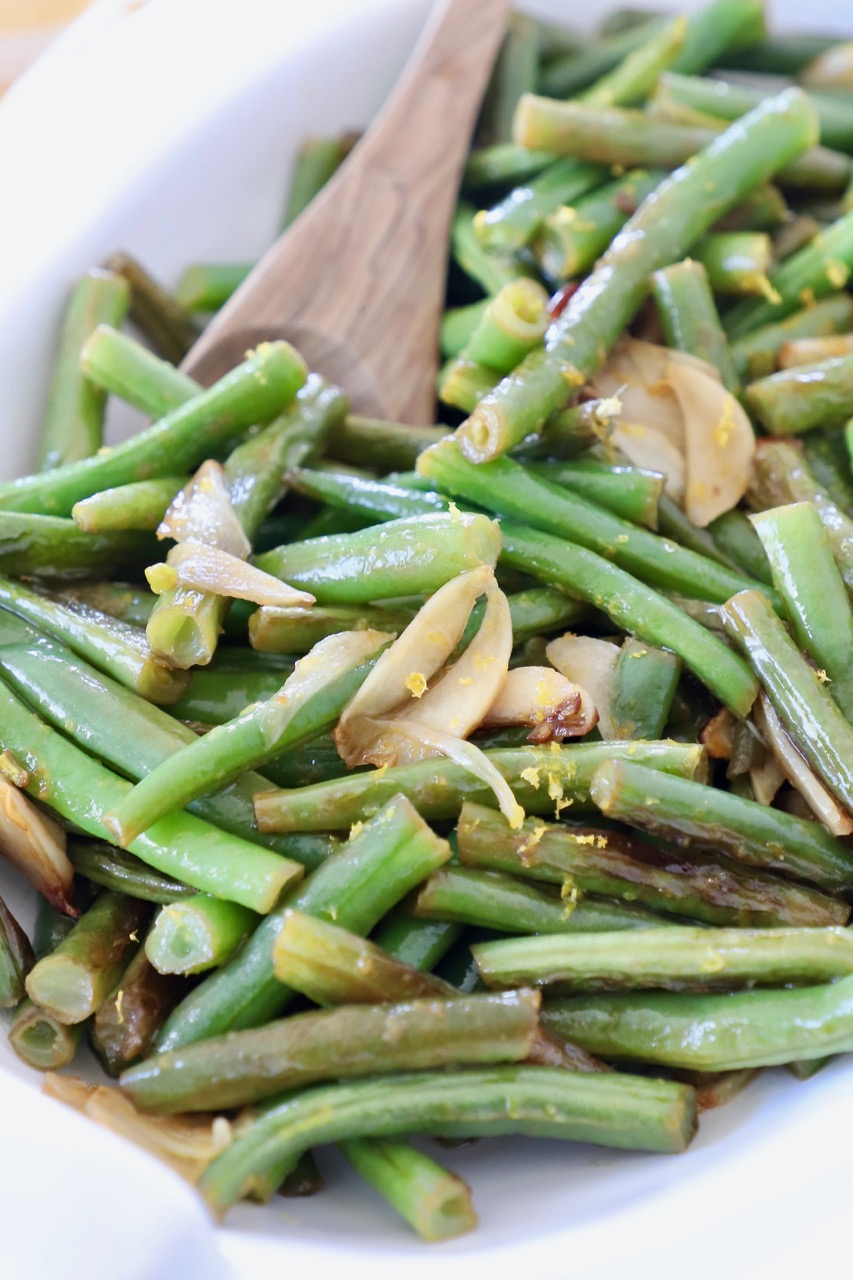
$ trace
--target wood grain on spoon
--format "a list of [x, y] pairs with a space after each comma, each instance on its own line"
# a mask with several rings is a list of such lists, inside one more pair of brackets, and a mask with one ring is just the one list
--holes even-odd
[[444, 292], [450, 224], [476, 113], [505, 28], [509, 0], [445, 0], [433, 12], [418, 45], [391, 96], [354, 152], [310, 206], [271, 248], [188, 354], [183, 367], [207, 384], [240, 360], [246, 349], [265, 339], [285, 337], [302, 352], [310, 366], [340, 385], [360, 412], [417, 424], [433, 422], [438, 327]]

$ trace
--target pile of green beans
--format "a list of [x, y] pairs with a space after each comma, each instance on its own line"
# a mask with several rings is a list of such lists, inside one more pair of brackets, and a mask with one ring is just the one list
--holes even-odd
[[[0, 485], [0, 849], [43, 893], [32, 938], [0, 898], [0, 995], [14, 1052], [34, 1069], [59, 1071], [88, 1041], [139, 1126], [205, 1113], [228, 1116], [230, 1140], [200, 1173], [199, 1188], [217, 1215], [241, 1199], [312, 1193], [322, 1185], [312, 1148], [333, 1141], [361, 1178], [425, 1240], [443, 1240], [477, 1225], [471, 1190], [453, 1170], [452, 1140], [515, 1134], [671, 1154], [689, 1145], [701, 1111], [727, 1101], [763, 1068], [786, 1066], [802, 1080], [853, 1045], [853, 327], [853, 104], [849, 53], [816, 36], [780, 40], [767, 32], [761, 0], [714, 0], [690, 18], [617, 14], [590, 39], [513, 14], [493, 72], [453, 221], [435, 422], [418, 426], [364, 418], [285, 341], [263, 343], [216, 383], [204, 388], [177, 367], [203, 325], [248, 275], [251, 263], [191, 263], [170, 291], [122, 252], [86, 275], [69, 295], [34, 474]], [[667, 451], [630, 461], [618, 403], [594, 379], [625, 332], [669, 351], [666, 368], [700, 369], [753, 424], [757, 441], [728, 506], [700, 527]], [[192, 500], [190, 480], [204, 463], [196, 490], [217, 494], [217, 518], [190, 531], [310, 596], [289, 608], [181, 586], [154, 596], [143, 576]], [[460, 700], [497, 655], [482, 648], [497, 611], [505, 623], [504, 685], [460, 746], [457, 721], [434, 712], [458, 678]], [[290, 225], [345, 160], [355, 138], [309, 138], [298, 158], [283, 224]], [[500, 589], [426, 635], [417, 616], [433, 594], [472, 571]], [[129, 441], [104, 448], [110, 399], [141, 409], [151, 424]], [[375, 710], [401, 671], [395, 641], [407, 628], [408, 655], [421, 644], [397, 706]], [[561, 705], [506, 711], [511, 691], [560, 685]], [[655, 420], [628, 423], [637, 439], [651, 427], [688, 460], [691, 446]], [[451, 1139], [437, 1160], [410, 1138]]]

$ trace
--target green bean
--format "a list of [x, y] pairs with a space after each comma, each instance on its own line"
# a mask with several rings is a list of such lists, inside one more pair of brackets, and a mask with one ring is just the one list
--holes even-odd
[[688, 668], [736, 715], [745, 716], [756, 696], [757, 684], [744, 663], [738, 662], [723, 643], [663, 597], [606, 559], [579, 546], [537, 531], [503, 521], [502, 528], [505, 563], [531, 573], [542, 582], [565, 589], [603, 611], [618, 625], [646, 643], [668, 648], [677, 654]]
[[440, 426], [415, 426], [365, 418], [351, 414], [331, 424], [327, 441], [327, 453], [338, 461], [363, 466], [367, 464], [379, 471], [411, 468], [422, 450], [448, 434], [451, 429]]
[[[728, 121], [737, 119], [760, 103], [764, 95], [761, 89], [719, 79], [688, 77], [664, 70], [660, 76], [654, 96], [653, 103], [670, 102], [686, 105]], [[826, 146], [849, 151], [853, 146], [853, 110], [843, 100], [826, 93], [810, 92], [819, 118], [821, 141]]]
[[467, 194], [486, 188], [498, 187], [508, 184], [512, 186], [521, 185], [533, 178], [557, 158], [552, 153], [533, 151], [508, 142], [478, 148], [470, 152], [465, 163], [463, 174], [463, 190]]
[[350, 1005], [335, 1009], [298, 1014], [262, 1027], [234, 1032], [171, 1052], [162, 1052], [123, 1073], [120, 1085], [138, 1107], [159, 1112], [193, 1111], [227, 1108], [273, 1096], [281, 1090], [299, 1088], [323, 1080], [444, 1066], [524, 1060], [528, 1055], [536, 1031], [539, 997], [527, 991], [504, 996], [436, 997], [386, 1005]]
[[723, 607], [722, 617], [729, 635], [746, 655], [762, 682], [773, 706], [797, 746], [830, 790], [847, 809], [853, 809], [853, 730], [815, 672], [806, 662], [771, 608], [767, 617], [763, 598], [755, 592], [741, 592]]
[[493, 68], [480, 111], [477, 133], [480, 141], [487, 145], [508, 141], [511, 134], [512, 118], [517, 100], [521, 93], [534, 88], [538, 69], [538, 34], [536, 21], [520, 13], [512, 13], [509, 17], [503, 42]]
[[87, 533], [94, 534], [126, 529], [155, 531], [176, 495], [187, 483], [187, 476], [165, 476], [151, 480], [144, 480], [102, 491], [75, 504], [71, 513], [75, 524]]
[[459, 573], [485, 563], [494, 565], [500, 548], [500, 533], [496, 524], [484, 516], [439, 512], [389, 522], [380, 528], [289, 544], [254, 558], [255, 565], [283, 580], [312, 592], [321, 604], [358, 604], [432, 592]]
[[[284, 887], [302, 875], [302, 866], [270, 851], [220, 831], [189, 814], [173, 813], [132, 844], [131, 851], [152, 867], [195, 888], [263, 912], [271, 909]], [[0, 683], [0, 744], [23, 762], [30, 775], [28, 793], [84, 832], [99, 839], [108, 839], [102, 815], [132, 787], [39, 720], [18, 700], [5, 683]]]
[[645, 298], [650, 274], [682, 257], [695, 241], [749, 192], [812, 142], [818, 132], [813, 110], [806, 97], [792, 89], [766, 102], [715, 140], [694, 162], [679, 169], [639, 208], [546, 334], [545, 353], [533, 353], [483, 401], [459, 431], [461, 442], [472, 460], [484, 461], [511, 448], [543, 425], [552, 413], [568, 405], [575, 387], [590, 377]]
[[199, 894], [185, 900], [163, 905], [145, 941], [145, 955], [157, 971], [164, 974], [192, 975], [222, 965], [228, 961], [258, 922], [257, 914], [234, 903]]
[[361, 1004], [384, 1004], [435, 997], [444, 998], [455, 993], [449, 986], [431, 974], [393, 957], [378, 945], [326, 921], [290, 909], [284, 915], [282, 925], [273, 945], [274, 970], [279, 980], [321, 1006]]
[[123, 333], [103, 324], [95, 329], [86, 342], [80, 355], [80, 366], [87, 379], [105, 392], [116, 395], [157, 421], [198, 394], [201, 389], [200, 384]]
[[9, 1043], [18, 1057], [28, 1065], [43, 1071], [57, 1071], [71, 1063], [75, 1055], [85, 1024], [67, 1025], [29, 1000], [24, 1000], [19, 1006], [8, 1034]]
[[[476, 805], [464, 808], [458, 831], [462, 865], [508, 873], [595, 894], [600, 894], [643, 905], [659, 912], [709, 924], [751, 926], [845, 924], [849, 914], [847, 905], [814, 890], [742, 868], [719, 854], [705, 855], [691, 848], [687, 854], [658, 848], [617, 832], [592, 827], [579, 829], [529, 820], [520, 832], [513, 832], [505, 822]], [[602, 779], [614, 771], [621, 781], [628, 760], [612, 760], [595, 774], [596, 795], [602, 797]]]
[[611, 71], [621, 62], [666, 25], [662, 14], [651, 18], [646, 15], [638, 15], [638, 22], [631, 27], [605, 36], [585, 45], [579, 50], [573, 49], [563, 55], [552, 58], [543, 70], [539, 86], [542, 92], [557, 97], [567, 97], [580, 92]]
[[63, 320], [59, 351], [51, 383], [39, 451], [39, 470], [48, 470], [65, 463], [93, 456], [103, 444], [103, 428], [106, 397], [100, 389], [89, 382], [79, 365], [80, 351], [89, 333], [100, 323], [121, 325], [130, 303], [130, 290], [126, 280], [110, 272], [92, 270], [83, 277], [72, 292]]
[[431, 1242], [452, 1238], [471, 1230], [477, 1225], [477, 1217], [472, 1205], [470, 1190], [460, 1177], [444, 1169], [428, 1156], [406, 1142], [389, 1139], [374, 1141], [354, 1139], [340, 1144], [343, 1154], [362, 1179], [392, 1205], [424, 1240]]
[[[274, 696], [287, 676], [288, 671], [233, 672], [200, 668], [193, 671], [187, 689], [171, 708], [172, 714], [180, 720], [205, 725], [223, 724], [239, 716], [251, 705]], [[187, 735], [185, 742], [194, 740]]]
[[250, 425], [271, 419], [290, 401], [306, 379], [306, 370], [301, 358], [285, 341], [263, 344], [215, 384], [170, 411], [147, 430], [89, 459], [65, 465], [48, 473], [0, 484], [0, 509], [59, 515], [69, 514], [75, 503], [107, 488], [191, 469], [209, 456], [217, 454], [234, 442]]
[[765, 232], [718, 232], [707, 235], [695, 246], [697, 260], [705, 267], [712, 290], [716, 294], [737, 296], [750, 295], [768, 296], [770, 286], [767, 273], [772, 263], [773, 248], [770, 238]]
[[755, 456], [752, 475], [747, 496], [750, 504], [761, 510], [795, 502], [808, 501], [813, 503], [819, 515], [849, 594], [853, 594], [853, 520], [832, 500], [827, 492], [815, 479], [800, 449], [794, 444], [784, 440], [760, 440]]
[[809, 654], [828, 677], [830, 693], [847, 719], [853, 716], [853, 612], [816, 508], [809, 502], [774, 508], [752, 518], [769, 560], [774, 581], [799, 648]]
[[[520, 103], [515, 120], [515, 142], [537, 149], [546, 149], [571, 159], [595, 164], [674, 169], [709, 147], [725, 130], [722, 122], [697, 125], [675, 124], [657, 119], [642, 111], [613, 106], [561, 101], [525, 94]], [[853, 164], [846, 154], [815, 145], [778, 169], [778, 181], [784, 185], [830, 192], [842, 191], [850, 180]], [[774, 99], [762, 98], [760, 110]]]
[[747, 865], [794, 875], [832, 891], [844, 891], [853, 884], [853, 861], [844, 845], [816, 823], [715, 788], [701, 787], [685, 779], [661, 780], [659, 773], [625, 759], [610, 761], [600, 767], [591, 783], [591, 795], [605, 816], [691, 847], [722, 851]]
[[505, 285], [513, 281], [521, 275], [532, 273], [523, 269], [514, 254], [507, 252], [489, 252], [482, 246], [474, 228], [475, 209], [466, 202], [460, 202], [452, 223], [451, 238], [453, 257], [463, 272], [473, 280], [488, 297], [496, 293]]
[[742, 68], [749, 72], [773, 74], [779, 76], [796, 75], [809, 61], [836, 44], [836, 37], [795, 33], [778, 35], [763, 35], [758, 43], [751, 43], [737, 50], [730, 50], [726, 52], [725, 64], [732, 68]]
[[544, 532], [573, 541], [612, 560], [616, 565], [658, 586], [691, 593], [700, 581], [706, 598], [721, 603], [746, 583], [743, 577], [612, 514], [576, 492], [566, 492], [564, 488], [530, 472], [510, 458], [502, 457], [475, 464], [467, 460], [457, 440], [446, 440], [428, 450], [418, 459], [418, 472], [433, 481], [443, 492], [483, 506], [499, 515], [525, 521]]
[[233, 960], [202, 982], [178, 1007], [165, 1026], [159, 1041], [160, 1050], [172, 1050], [226, 1031], [258, 1026], [279, 1014], [288, 1005], [293, 993], [275, 978], [271, 951], [288, 907], [329, 920], [353, 932], [367, 934], [401, 897], [450, 857], [450, 847], [427, 827], [404, 797], [397, 795], [308, 877], [299, 890], [283, 899], [278, 910], [266, 918]]
[[730, 340], [737, 340], [772, 322], [783, 320], [802, 307], [807, 308], [817, 301], [844, 289], [853, 267], [853, 211], [835, 221], [798, 252], [786, 259], [769, 274], [773, 300], [745, 299], [735, 305], [726, 315], [724, 325]]
[[708, 930], [685, 927], [646, 930], [627, 935], [623, 932], [509, 939], [476, 944], [472, 949], [480, 973], [489, 989], [532, 987], [548, 989], [548, 994], [571, 994], [596, 991], [650, 989], [677, 991], [730, 990], [743, 987], [822, 983], [853, 974], [853, 935], [841, 928], [733, 929]]
[[143, 633], [136, 627], [82, 607], [71, 609], [8, 579], [0, 577], [0, 602], [4, 609], [40, 628], [124, 686], [150, 701], [167, 705], [177, 700], [189, 680], [187, 673], [177, 672], [150, 652]]
[[462, 932], [461, 926], [452, 923], [431, 921], [417, 918], [404, 908], [396, 908], [380, 925], [374, 933], [373, 942], [384, 952], [403, 963], [429, 973], [460, 937]]
[[499, 371], [460, 356], [446, 363], [440, 371], [438, 379], [438, 397], [442, 404], [470, 413], [484, 396], [495, 387], [501, 376]]
[[742, 379], [752, 380], [772, 374], [776, 368], [778, 352], [785, 343], [799, 338], [829, 335], [844, 331], [853, 324], [853, 299], [849, 294], [835, 292], [794, 312], [778, 322], [761, 323], [731, 342], [730, 349], [737, 373]]
[[725, 555], [756, 581], [776, 588], [765, 551], [747, 515], [736, 507], [715, 519], [707, 527], [717, 545]]
[[83, 532], [71, 519], [30, 513], [0, 510], [0, 567], [11, 573], [33, 577], [60, 577], [65, 580], [86, 578], [105, 573], [118, 575], [139, 573], [147, 562], [156, 554], [156, 542], [148, 537], [140, 537], [138, 533], [119, 530], [96, 533]]
[[774, 183], [764, 182], [759, 185], [714, 225], [714, 231], [772, 231], [784, 226], [792, 216], [782, 193]]
[[[283, 475], [321, 450], [330, 423], [345, 414], [348, 402], [339, 390], [312, 373], [300, 389], [289, 408], [263, 431], [240, 444], [225, 461], [224, 479], [235, 516], [250, 542], [281, 493]], [[161, 593], [145, 630], [152, 648], [181, 669], [210, 662], [229, 607], [228, 597], [179, 587]], [[168, 564], [176, 552], [169, 552]]]
[[158, 972], [149, 962], [144, 947], [139, 947], [113, 990], [98, 1010], [91, 1027], [92, 1046], [108, 1074], [114, 1078], [133, 1063], [147, 1056], [152, 1050], [157, 1032], [182, 993], [183, 985], [178, 979]]
[[293, 171], [283, 226], [288, 227], [309, 204], [335, 173], [346, 157], [352, 145], [351, 140], [346, 136], [339, 138], [310, 137], [306, 140], [297, 156]]
[[96, 1012], [115, 985], [139, 941], [139, 933], [145, 921], [147, 909], [137, 900], [105, 891], [98, 897], [52, 954], [39, 960], [30, 972], [26, 981], [27, 995], [37, 1004], [61, 1022], [73, 1024], [83, 1021]]
[[547, 1136], [631, 1149], [681, 1151], [690, 1141], [696, 1125], [694, 1093], [689, 1087], [613, 1073], [600, 1075], [537, 1067], [518, 1066], [448, 1073], [403, 1075], [394, 1079], [317, 1088], [272, 1104], [204, 1172], [198, 1185], [214, 1211], [222, 1212], [248, 1191], [268, 1168], [285, 1169], [284, 1156], [295, 1160], [307, 1146], [364, 1136], [383, 1137], [415, 1132], [451, 1137], [520, 1133], [541, 1137]]
[[843, 423], [853, 414], [853, 355], [823, 359], [817, 363], [793, 367], [752, 383], [746, 389], [746, 400], [751, 411], [769, 433], [777, 435], [796, 434]]
[[529, 472], [573, 493], [590, 503], [602, 507], [623, 520], [655, 529], [657, 525], [659, 503], [664, 481], [661, 473], [618, 463], [610, 464], [594, 459], [581, 458], [564, 462], [532, 463], [527, 464]]
[[25, 933], [2, 899], [0, 899], [0, 1007], [7, 1008], [17, 1005], [25, 994], [25, 980], [34, 963], [33, 949]]
[[183, 307], [134, 259], [125, 253], [115, 253], [106, 261], [108, 269], [123, 277], [130, 287], [130, 319], [149, 340], [158, 353], [175, 364], [179, 363], [193, 344], [198, 334], [195, 324]]
[[[183, 808], [207, 793], [217, 791], [238, 779], [240, 775], [278, 754], [331, 728], [373, 667], [378, 653], [389, 638], [386, 633], [368, 632], [356, 655], [337, 658], [338, 670], [335, 678], [300, 700], [300, 673], [296, 671], [269, 700], [251, 706], [233, 720], [213, 727], [207, 734], [193, 740], [152, 769], [105, 817], [108, 828], [125, 848], [141, 833], [173, 811]], [[292, 715], [287, 704], [293, 699]]]
[[562, 281], [585, 272], [605, 250], [630, 216], [648, 195], [652, 193], [666, 176], [665, 171], [634, 169], [626, 175], [600, 186], [570, 203], [565, 202], [545, 217], [533, 244], [533, 251], [545, 276], [551, 280]]
[[629, 639], [622, 645], [615, 669], [613, 699], [611, 714], [615, 737], [621, 739], [657, 739], [661, 737], [669, 715], [681, 673], [680, 659], [669, 651], [644, 645], [635, 640]]
[[71, 608], [86, 607], [133, 625], [144, 628], [150, 614], [155, 598], [149, 590], [126, 584], [102, 581], [76, 582], [68, 586], [61, 586], [56, 582], [51, 583], [51, 596]]
[[158, 873], [132, 854], [102, 842], [76, 838], [69, 842], [68, 854], [76, 872], [100, 887], [141, 900], [159, 904], [172, 903], [182, 898], [194, 896], [197, 891], [170, 877]]
[[853, 510], [853, 475], [844, 429], [826, 432], [809, 432], [803, 439], [802, 446], [808, 466], [815, 479], [825, 488], [832, 501], [849, 515]]
[[[337, 831], [373, 816], [397, 792], [405, 793], [422, 816], [431, 821], [455, 818], [466, 800], [485, 805], [497, 803], [491, 790], [461, 767], [446, 759], [429, 759], [415, 763], [351, 775], [342, 779], [292, 791], [269, 792], [257, 795], [254, 806], [261, 831]], [[589, 780], [602, 760], [625, 755], [655, 767], [692, 777], [705, 772], [705, 760], [702, 748], [666, 742], [652, 743], [578, 743], [557, 748], [526, 747], [509, 749], [486, 749], [486, 756], [509, 783], [517, 800], [531, 814], [550, 814], [568, 806], [589, 807]], [[547, 786], [540, 786], [540, 775], [545, 777]]]
[[[130, 778], [142, 777], [197, 737], [191, 729], [115, 684], [46, 636], [38, 636], [8, 614], [0, 614], [0, 669], [6, 682], [57, 730], [69, 733], [77, 744]], [[313, 864], [331, 850], [328, 841], [316, 841], [316, 837], [294, 837], [282, 842], [259, 834], [255, 825], [252, 797], [270, 783], [256, 773], [245, 773], [227, 790], [201, 797], [190, 808], [225, 831], [298, 860]], [[150, 897], [160, 882], [147, 868], [140, 871], [132, 859], [128, 866], [121, 851], [113, 849], [99, 859], [91, 850], [87, 857], [93, 871], [101, 866], [99, 883], [103, 883], [112, 859], [117, 882], [105, 886], [124, 890], [120, 877], [128, 876], [128, 891], [137, 897]], [[123, 725], [123, 733], [113, 731], [116, 723]]]
[[548, 326], [548, 296], [542, 287], [530, 280], [523, 277], [506, 286], [488, 302], [474, 329], [455, 358], [472, 361], [502, 373], [511, 371], [520, 360], [541, 341]]
[[262, 652], [301, 655], [327, 636], [343, 631], [374, 629], [399, 632], [404, 629], [413, 616], [411, 611], [398, 608], [366, 605], [360, 608], [356, 606], [326, 606], [281, 608], [265, 607], [254, 612], [249, 620], [249, 636], [252, 647]]
[[564, 898], [558, 892], [536, 886], [497, 871], [471, 869], [465, 866], [451, 866], [433, 873], [418, 890], [413, 909], [419, 916], [457, 922], [506, 933], [554, 933], [649, 928], [663, 923], [662, 919], [641, 907], [584, 896], [579, 899], [571, 894]]
[[716, 1071], [782, 1064], [793, 1060], [823, 1058], [827, 1053], [848, 1052], [853, 1041], [851, 1014], [852, 978], [843, 978], [832, 984], [798, 989], [738, 992], [731, 994], [692, 995], [656, 992], [573, 998], [555, 1002], [542, 1014], [545, 1025], [595, 1053], [626, 1060], [636, 1059], [684, 1068]]
[[231, 297], [244, 281], [252, 269], [252, 264], [240, 263], [205, 263], [189, 265], [182, 273], [175, 288], [174, 295], [177, 302], [189, 313], [199, 312], [210, 313], [218, 311]]
[[483, 251], [497, 254], [515, 252], [529, 243], [547, 215], [564, 205], [568, 205], [599, 186], [607, 176], [607, 170], [601, 165], [579, 164], [574, 158], [556, 160], [525, 186], [515, 188], [501, 201], [490, 209], [479, 211], [473, 221], [473, 229]]

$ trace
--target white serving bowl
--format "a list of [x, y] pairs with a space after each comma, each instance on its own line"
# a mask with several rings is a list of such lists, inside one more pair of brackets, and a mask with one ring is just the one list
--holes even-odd
[[[261, 1280], [306, 1266], [322, 1277], [338, 1268], [351, 1280], [433, 1276], [439, 1266], [447, 1280], [541, 1269], [556, 1277], [756, 1280], [828, 1271], [846, 1248], [850, 1174], [846, 1147], [853, 1135], [853, 1069], [841, 1060], [805, 1085], [772, 1071], [722, 1111], [706, 1116], [692, 1150], [676, 1159], [521, 1140], [486, 1141], [441, 1156], [472, 1183], [481, 1220], [477, 1233], [439, 1246], [424, 1246], [330, 1152], [323, 1162], [330, 1189], [313, 1200], [239, 1206], [216, 1231], [190, 1189], [153, 1159], [40, 1095], [40, 1078], [21, 1065], [0, 1036], [0, 1274], [4, 1280], [215, 1280], [228, 1275]], [[191, 260], [252, 260], [275, 234], [292, 159], [303, 136], [365, 124], [390, 88], [422, 24], [429, 0], [196, 0], [101, 0], [18, 85], [0, 106], [0, 281], [0, 368], [4, 421], [0, 479], [20, 474], [32, 463], [58, 321], [68, 289], [81, 272], [117, 248], [129, 249], [168, 282]], [[833, 0], [814, 0], [804, 15], [793, 0], [773, 4], [773, 27], [851, 31], [853, 17]], [[577, 14], [558, 0], [530, 0], [534, 13], [593, 24], [614, 4], [592, 0]], [[32, 907], [23, 890], [9, 905], [30, 919]]]

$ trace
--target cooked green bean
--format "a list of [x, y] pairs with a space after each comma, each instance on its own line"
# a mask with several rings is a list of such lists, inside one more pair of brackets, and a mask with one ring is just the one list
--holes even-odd
[[198, 893], [185, 900], [163, 905], [145, 940], [145, 954], [158, 973], [189, 975], [199, 973], [226, 963], [233, 955], [246, 937], [257, 926], [259, 918], [256, 913], [236, 904]]
[[159, 973], [148, 960], [144, 947], [139, 947], [113, 990], [98, 1010], [91, 1026], [91, 1043], [108, 1074], [115, 1077], [134, 1062], [145, 1057], [152, 1051], [157, 1032], [183, 992], [183, 983], [175, 977]]
[[[255, 796], [256, 813], [261, 831], [338, 831], [372, 816], [398, 792], [408, 795], [415, 808], [429, 821], [455, 818], [466, 800], [481, 804], [497, 803], [490, 789], [457, 764], [445, 759], [430, 759], [413, 764], [368, 771], [318, 785], [290, 791], [266, 792]], [[551, 815], [560, 807], [589, 808], [589, 780], [602, 760], [623, 756], [688, 777], [703, 776], [707, 765], [701, 747], [659, 741], [655, 743], [580, 743], [554, 748], [530, 747], [486, 750], [485, 754], [511, 786], [517, 799], [529, 813]], [[544, 775], [547, 785], [540, 787], [540, 777]]]
[[588, 1074], [538, 1067], [515, 1066], [481, 1070], [397, 1076], [394, 1080], [326, 1086], [272, 1104], [204, 1171], [199, 1186], [214, 1211], [222, 1212], [251, 1189], [254, 1181], [270, 1167], [285, 1173], [284, 1156], [295, 1160], [306, 1146], [364, 1136], [381, 1137], [418, 1132], [453, 1138], [518, 1133], [634, 1149], [662, 1151], [683, 1151], [696, 1128], [695, 1097], [691, 1088], [667, 1082], [616, 1074]]
[[[466, 866], [489, 869], [612, 897], [646, 906], [665, 914], [716, 925], [758, 926], [844, 924], [850, 914], [847, 905], [816, 891], [741, 867], [723, 856], [661, 849], [621, 833], [596, 827], [578, 828], [529, 820], [519, 832], [513, 832], [501, 818], [475, 804], [464, 808], [458, 831], [461, 862]], [[595, 776], [596, 795], [602, 796], [602, 777], [614, 769], [635, 768], [623, 759], [602, 766]], [[712, 789], [695, 785], [701, 798]], [[641, 769], [643, 781], [651, 770]], [[801, 820], [800, 826], [816, 826]]]
[[640, 931], [628, 936], [623, 932], [520, 938], [475, 944], [472, 949], [479, 970], [488, 988], [545, 987], [550, 994], [639, 989], [686, 991], [732, 990], [741, 987], [818, 984], [853, 974], [853, 935], [843, 928], [750, 930], [746, 929], [695, 929], [684, 927]]
[[40, 445], [38, 464], [40, 470], [47, 470], [63, 464], [92, 456], [102, 447], [106, 397], [102, 390], [90, 382], [80, 368], [80, 353], [86, 339], [98, 324], [121, 325], [130, 304], [130, 287], [125, 279], [109, 271], [92, 270], [83, 277], [73, 291], [64, 316], [58, 358], [51, 383]]
[[720, 789], [701, 786], [687, 779], [663, 779], [659, 773], [627, 759], [613, 760], [601, 766], [591, 781], [591, 795], [605, 816], [690, 846], [721, 851], [748, 865], [795, 875], [830, 890], [843, 891], [853, 886], [853, 859], [844, 844], [827, 833], [820, 825]]

